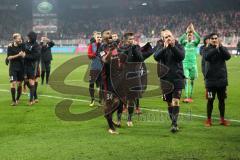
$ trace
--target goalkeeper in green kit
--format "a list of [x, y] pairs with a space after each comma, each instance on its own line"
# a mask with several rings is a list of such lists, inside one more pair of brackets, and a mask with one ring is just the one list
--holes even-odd
[[[193, 92], [194, 80], [198, 77], [197, 62], [198, 46], [200, 42], [200, 35], [196, 32], [192, 23], [187, 27], [187, 31], [181, 36], [179, 42], [180, 40], [181, 45], [183, 45], [185, 49], [185, 59], [183, 60], [184, 74], [186, 78], [185, 89], [185, 98], [182, 102], [189, 103], [193, 102], [192, 97]], [[190, 86], [189, 83], [189, 79], [190, 81]]]

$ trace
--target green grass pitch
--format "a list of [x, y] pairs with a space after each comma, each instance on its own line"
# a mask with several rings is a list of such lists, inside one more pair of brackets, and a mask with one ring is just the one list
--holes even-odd
[[[71, 112], [76, 113], [82, 113], [91, 110], [88, 103], [89, 97], [78, 95], [64, 95], [56, 92], [49, 86], [39, 86], [40, 102], [32, 107], [26, 106], [28, 98], [27, 95], [23, 95], [20, 104], [16, 107], [10, 107], [11, 100], [9, 90], [9, 86], [8, 67], [4, 64], [5, 55], [0, 55], [0, 156], [0, 160], [68, 160], [101, 159], [106, 160], [115, 159], [128, 160], [137, 159], [141, 160], [146, 159], [152, 159], [175, 160], [180, 159], [211, 160], [215, 159], [232, 160], [240, 159], [240, 104], [239, 106], [240, 88], [240, 58], [233, 57], [227, 64], [229, 76], [228, 98], [226, 102], [226, 118], [232, 119], [231, 126], [227, 127], [219, 126], [216, 118], [214, 124], [211, 128], [206, 128], [203, 124], [206, 113], [206, 107], [205, 92], [203, 80], [199, 66], [199, 77], [196, 81], [194, 91], [194, 102], [191, 104], [181, 104], [181, 112], [186, 114], [180, 117], [179, 123], [181, 131], [176, 134], [169, 133], [170, 123], [165, 112], [167, 109], [166, 105], [162, 100], [160, 95], [156, 97], [141, 99], [141, 106], [144, 107], [143, 113], [140, 117], [134, 116], [134, 127], [130, 128], [126, 127], [126, 120], [123, 121], [123, 127], [119, 129], [120, 135], [108, 135], [106, 122], [103, 116], [87, 121], [83, 121], [69, 122], [61, 120], [55, 115], [55, 105], [60, 102], [61, 98], [71, 98], [85, 100], [84, 102], [79, 101], [75, 101], [71, 107]], [[67, 78], [65, 83], [80, 86], [88, 86], [88, 83], [82, 81], [84, 75], [86, 71], [87, 66], [83, 66], [73, 71]], [[52, 63], [52, 71], [62, 64], [66, 61], [74, 57], [73, 55], [56, 54]], [[217, 102], [215, 102], [213, 116], [217, 118], [219, 117]], [[154, 63], [154, 60], [148, 60]]]

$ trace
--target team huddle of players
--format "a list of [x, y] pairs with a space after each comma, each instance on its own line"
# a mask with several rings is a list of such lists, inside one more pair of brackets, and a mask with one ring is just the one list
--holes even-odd
[[[18, 105], [22, 92], [23, 87], [26, 93], [26, 85], [29, 89], [29, 104], [30, 106], [38, 102], [37, 87], [38, 89], [38, 80], [41, 74], [42, 84], [44, 83], [45, 73], [46, 75], [46, 83], [48, 83], [50, 72], [52, 56], [51, 53], [51, 48], [55, 44], [46, 37], [42, 37], [39, 45], [37, 39], [37, 35], [35, 32], [31, 32], [27, 35], [28, 39], [25, 43], [22, 37], [19, 33], [14, 33], [12, 39], [13, 37], [13, 42], [9, 44], [7, 51], [6, 64], [9, 65], [9, 74], [11, 86], [12, 106]], [[41, 73], [40, 72], [40, 62], [41, 64]], [[22, 86], [24, 81], [24, 87]]]
[[[99, 87], [99, 103], [104, 106], [104, 115], [107, 121], [109, 129], [107, 130], [112, 134], [119, 134], [114, 127], [121, 127], [121, 119], [124, 107], [126, 106], [128, 113], [127, 125], [130, 127], [134, 125], [132, 119], [135, 107], [138, 114], [140, 112], [139, 101], [147, 87], [147, 68], [144, 61], [153, 55], [154, 59], [158, 62], [158, 67], [157, 71], [163, 96], [163, 100], [167, 102], [169, 116], [171, 120], [171, 132], [175, 133], [179, 130], [178, 123], [178, 118], [180, 107], [180, 99], [182, 94], [182, 90], [185, 89], [185, 96], [183, 102], [188, 103], [192, 103], [193, 87], [194, 81], [197, 77], [197, 62], [198, 46], [200, 42], [200, 37], [191, 23], [187, 28], [186, 33], [182, 34], [178, 42], [170, 30], [162, 29], [160, 38], [153, 48], [149, 42], [141, 47], [135, 39], [134, 33], [128, 32], [123, 35], [119, 40], [117, 33], [112, 33], [110, 29], [102, 32], [94, 32], [88, 48], [88, 55], [91, 60], [90, 78], [89, 89], [91, 100], [90, 106], [94, 106], [95, 101], [94, 94], [94, 83]], [[7, 52], [6, 64], [9, 65], [9, 73], [11, 86], [12, 106], [16, 106], [19, 102], [22, 92], [22, 84], [24, 81], [24, 89], [29, 88], [29, 106], [38, 102], [37, 88], [40, 75], [43, 83], [46, 72], [46, 83], [48, 83], [50, 73], [52, 56], [51, 49], [55, 44], [46, 37], [42, 37], [39, 45], [37, 42], [37, 33], [31, 32], [27, 35], [28, 39], [25, 43], [22, 37], [19, 33], [13, 34], [13, 42], [9, 44]], [[209, 127], [213, 124], [211, 118], [213, 108], [213, 104], [216, 94], [219, 101], [220, 120], [220, 124], [226, 126], [230, 123], [224, 119], [225, 115], [225, 110], [226, 88], [228, 84], [226, 61], [232, 58], [226, 47], [222, 46], [218, 33], [212, 33], [204, 38], [204, 45], [200, 47], [200, 54], [202, 58], [201, 66], [205, 84], [207, 103], [207, 119], [204, 124]], [[117, 112], [117, 122], [113, 121], [113, 112]], [[188, 83], [190, 79], [190, 88]], [[41, 74], [40, 71], [40, 63], [41, 65]]]
[[[178, 118], [180, 107], [180, 100], [183, 88], [185, 91], [185, 96], [183, 102], [188, 103], [194, 102], [192, 98], [194, 81], [197, 77], [197, 62], [198, 46], [200, 42], [200, 36], [195, 30], [192, 23], [187, 28], [186, 32], [180, 38], [178, 42], [170, 31], [162, 29], [160, 39], [153, 48], [149, 42], [141, 48], [135, 39], [134, 34], [129, 32], [124, 34], [120, 40], [117, 34], [110, 31], [112, 30], [105, 30], [102, 32], [94, 32], [90, 43], [88, 47], [88, 55], [91, 60], [89, 88], [91, 99], [90, 106], [94, 106], [95, 101], [94, 94], [94, 82], [99, 88], [99, 103], [104, 106], [104, 114], [109, 126], [108, 132], [112, 134], [119, 134], [114, 127], [121, 127], [121, 116], [125, 105], [128, 111], [128, 117], [127, 124], [129, 127], [133, 126], [132, 118], [135, 107], [139, 107], [139, 101], [147, 87], [147, 69], [144, 61], [148, 58], [153, 55], [154, 59], [158, 62], [158, 72], [163, 98], [167, 103], [169, 116], [171, 120], [171, 132], [175, 133], [179, 131], [178, 122]], [[202, 57], [202, 71], [204, 78], [206, 91], [207, 105], [207, 116], [208, 118], [205, 122], [205, 126], [211, 127], [212, 123], [211, 117], [213, 108], [213, 104], [216, 94], [219, 100], [220, 124], [226, 126], [230, 123], [224, 119], [225, 110], [226, 88], [228, 84], [226, 62], [231, 56], [227, 49], [223, 46], [217, 33], [212, 33], [204, 38], [204, 45], [200, 47], [200, 54]], [[113, 113], [117, 111], [117, 121], [113, 122]], [[188, 84], [190, 79], [190, 88]]]

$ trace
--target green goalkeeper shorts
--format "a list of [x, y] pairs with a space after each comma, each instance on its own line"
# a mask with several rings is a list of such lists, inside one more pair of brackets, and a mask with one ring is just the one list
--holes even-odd
[[184, 70], [184, 74], [187, 79], [189, 79], [193, 80], [197, 78], [198, 76], [198, 72], [197, 65], [193, 65], [183, 64]]

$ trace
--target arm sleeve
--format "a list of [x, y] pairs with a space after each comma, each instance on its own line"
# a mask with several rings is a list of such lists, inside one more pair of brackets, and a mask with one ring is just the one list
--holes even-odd
[[205, 60], [208, 61], [212, 61], [214, 58], [215, 60], [215, 58], [217, 55], [219, 51], [218, 49], [214, 48], [207, 48], [205, 53], [204, 56]]
[[137, 46], [133, 46], [133, 52], [132, 53], [137, 60], [139, 62], [143, 62], [144, 61], [143, 52], [142, 54], [141, 49], [139, 45], [135, 45]]
[[50, 41], [48, 44], [49, 47], [51, 48], [56, 44], [52, 41]]
[[93, 48], [91, 43], [88, 47], [88, 55], [89, 59], [93, 59], [97, 56], [96, 55], [93, 51]]
[[185, 32], [179, 39], [180, 44], [184, 46], [186, 45], [186, 40], [187, 34]]
[[143, 58], [145, 60], [150, 57], [153, 53], [153, 51], [145, 51], [147, 52], [142, 52]]
[[105, 49], [105, 51], [101, 51], [100, 53], [101, 61], [104, 63], [110, 63], [111, 58], [111, 54], [112, 55], [110, 50], [109, 49]]
[[7, 49], [7, 59], [11, 54], [11, 48], [9, 46]]
[[229, 60], [231, 58], [231, 54], [229, 52], [226, 47], [220, 46], [222, 47], [219, 47], [220, 54], [224, 60]]
[[39, 45], [35, 45], [34, 47], [33, 45], [33, 48], [31, 52], [33, 53], [30, 54], [26, 54], [25, 58], [31, 60], [38, 60], [39, 59], [41, 54], [40, 51], [40, 46]]
[[180, 44], [176, 44], [173, 48], [172, 46], [171, 49], [175, 58], [180, 61], [184, 60], [185, 56], [185, 52], [184, 49]]
[[144, 59], [145, 60], [150, 57], [153, 53], [153, 49], [150, 43], [147, 43], [146, 45], [141, 48], [142, 55]]
[[161, 47], [160, 46], [158, 50], [154, 52], [154, 59], [157, 61], [161, 61], [159, 60], [163, 59], [166, 49], [166, 48]]
[[202, 57], [201, 62], [201, 68], [203, 76], [205, 75], [205, 61], [204, 57]]
[[10, 56], [11, 50], [10, 52], [10, 47], [8, 47], [7, 50], [7, 56], [5, 60], [5, 64], [8, 65], [9, 63], [8, 57]]

